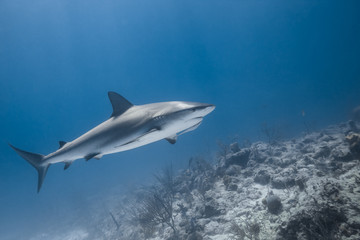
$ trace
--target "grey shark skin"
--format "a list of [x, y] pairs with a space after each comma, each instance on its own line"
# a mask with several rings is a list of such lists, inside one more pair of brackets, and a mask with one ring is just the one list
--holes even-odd
[[84, 134], [70, 142], [59, 141], [60, 147], [58, 150], [47, 155], [43, 155], [24, 151], [9, 144], [17, 153], [38, 170], [38, 192], [39, 192], [49, 166], [53, 164], [61, 162], [65, 163], [64, 169], [68, 168], [72, 162], [78, 159], [84, 158], [88, 160], [92, 158], [99, 159], [104, 155], [129, 150], [157, 141], [165, 139], [174, 145], [178, 136], [190, 131], [195, 130], [201, 123], [204, 117], [215, 109], [214, 105], [201, 103], [177, 101], [169, 102], [154, 103], [142, 105], [134, 105], [120, 95], [114, 92], [109, 92], [108, 95], [113, 108], [113, 112], [110, 118]]

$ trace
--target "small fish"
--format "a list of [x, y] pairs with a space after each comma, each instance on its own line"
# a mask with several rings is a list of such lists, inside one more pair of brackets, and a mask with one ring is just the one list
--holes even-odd
[[302, 110], [301, 113], [302, 117], [305, 117], [306, 114], [304, 110]]

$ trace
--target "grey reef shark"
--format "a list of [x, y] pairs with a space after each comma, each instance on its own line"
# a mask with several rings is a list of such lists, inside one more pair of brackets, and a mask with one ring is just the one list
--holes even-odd
[[187, 132], [195, 130], [201, 123], [204, 117], [215, 109], [215, 105], [202, 103], [178, 101], [154, 103], [142, 105], [134, 105], [120, 95], [114, 92], [107, 92], [113, 109], [113, 112], [110, 118], [84, 134], [70, 142], [60, 141], [58, 150], [47, 155], [43, 155], [24, 151], [9, 144], [16, 152], [19, 155], [31, 164], [38, 172], [38, 186], [37, 191], [39, 192], [49, 167], [52, 164], [63, 162], [65, 165], [64, 169], [68, 169], [75, 160], [84, 158], [87, 161], [93, 158], [98, 160], [104, 155], [120, 152], [132, 149], [154, 142], [165, 139], [173, 145], [179, 136]]

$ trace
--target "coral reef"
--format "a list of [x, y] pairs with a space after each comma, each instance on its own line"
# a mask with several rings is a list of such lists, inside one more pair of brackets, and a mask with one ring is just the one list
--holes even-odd
[[142, 239], [161, 240], [166, 239], [205, 240], [216, 239], [223, 240], [272, 239], [276, 240], [287, 239], [360, 239], [360, 123], [353, 121], [331, 126], [321, 131], [309, 133], [299, 138], [285, 141], [272, 140], [272, 134], [268, 143], [256, 142], [246, 147], [241, 147], [236, 143], [226, 146], [222, 145], [215, 165], [201, 158], [190, 159], [188, 168], [175, 175], [172, 171], [167, 170], [157, 177], [157, 184], [140, 189], [133, 193], [115, 199], [110, 211], [98, 217], [98, 226], [83, 239]]
[[[192, 158], [189, 163], [189, 168], [180, 172], [172, 182], [173, 199], [171, 217], [167, 215], [166, 219], [173, 219], [173, 228], [169, 224], [158, 222], [151, 226], [151, 231], [141, 228], [141, 219], [125, 217], [115, 236], [119, 239], [193, 239], [197, 240], [226, 239], [360, 239], [360, 233], [360, 166], [359, 162], [360, 148], [359, 122], [349, 121], [320, 131], [307, 134], [300, 138], [287, 141], [256, 142], [245, 148], [240, 148], [238, 143], [233, 143], [229, 146], [222, 146], [216, 164], [212, 165], [200, 158]], [[143, 208], [140, 200], [145, 195], [133, 196], [138, 204], [135, 208]], [[164, 183], [159, 183], [157, 187], [164, 186]]]

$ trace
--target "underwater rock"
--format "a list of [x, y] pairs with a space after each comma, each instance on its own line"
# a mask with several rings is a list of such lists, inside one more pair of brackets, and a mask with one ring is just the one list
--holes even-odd
[[355, 122], [356, 121], [360, 122], [360, 106], [358, 106], [354, 108], [352, 112], [352, 118]]
[[[352, 153], [348, 146], [344, 145], [336, 147], [332, 150], [330, 157], [330, 159], [332, 159], [335, 161], [347, 162], [353, 160], [354, 158], [354, 153]], [[356, 156], [356, 153], [355, 154]]]
[[279, 189], [285, 189], [291, 187], [293, 187], [295, 184], [295, 180], [294, 178], [286, 177], [278, 177], [276, 176], [271, 179], [271, 184], [272, 188]]
[[234, 165], [238, 165], [244, 167], [246, 167], [248, 160], [249, 162], [249, 157], [251, 152], [250, 149], [243, 149], [238, 152], [231, 155], [225, 159], [225, 166], [227, 167], [234, 164]]
[[236, 184], [230, 184], [227, 189], [229, 191], [237, 191], [238, 187]]
[[318, 151], [314, 154], [314, 158], [321, 158], [321, 157], [325, 158], [329, 157], [329, 156], [331, 152], [331, 151], [330, 147], [326, 146], [321, 146], [323, 147], [320, 147]]
[[297, 177], [295, 180], [295, 184], [298, 186], [300, 191], [303, 191], [305, 188], [305, 183], [306, 181], [301, 177]]
[[341, 194], [342, 188], [339, 184], [329, 181], [325, 183], [324, 182], [320, 196], [328, 202], [337, 203], [335, 204], [343, 205], [347, 203], [347, 199]]
[[313, 143], [315, 140], [313, 134], [311, 134], [307, 135], [303, 140], [302, 143], [306, 145], [307, 144]]
[[223, 182], [225, 186], [226, 190], [231, 191], [237, 191], [238, 187], [237, 184], [234, 183], [232, 178], [230, 176], [226, 175], [225, 175], [223, 179]]
[[268, 146], [266, 143], [258, 142], [259, 143], [254, 143], [251, 148], [250, 159], [258, 163], [263, 163], [269, 156], [267, 150], [268, 150]]
[[202, 235], [197, 232], [193, 233], [189, 235], [188, 236], [186, 239], [187, 240], [203, 240], [203, 239]]
[[227, 175], [226, 174], [223, 178], [223, 182], [225, 186], [226, 187], [230, 185], [231, 181], [231, 177]]
[[354, 157], [359, 158], [360, 156], [360, 134], [355, 133], [351, 133], [345, 137], [350, 146], [349, 148], [351, 152], [354, 156]]
[[335, 237], [335, 234], [338, 230], [338, 226], [347, 220], [344, 213], [334, 208], [330, 207], [323, 207], [319, 209], [314, 207], [313, 211], [307, 212], [303, 211], [291, 217], [289, 221], [284, 228], [280, 228], [280, 230], [277, 236], [277, 240], [288, 239], [340, 239]]
[[267, 185], [270, 181], [270, 175], [266, 172], [268, 171], [262, 170], [261, 170], [255, 175], [254, 182], [258, 183], [262, 185]]
[[276, 195], [270, 194], [270, 195], [266, 197], [266, 205], [268, 209], [269, 212], [273, 214], [278, 214], [280, 211], [282, 207], [281, 199]]
[[185, 229], [185, 236], [184, 236], [179, 239], [196, 240], [201, 240], [203, 239], [200, 233], [198, 232], [202, 232], [204, 230], [202, 226], [200, 226], [195, 217], [191, 217], [193, 218], [187, 219], [185, 220], [186, 224], [185, 223], [183, 229]]
[[208, 218], [220, 215], [221, 213], [221, 211], [216, 208], [215, 204], [209, 203], [207, 204], [206, 204], [204, 209], [203, 216], [204, 218]]
[[350, 132], [358, 132], [359, 130], [359, 128], [357, 126], [355, 121], [350, 120], [348, 123], [350, 128]]
[[204, 194], [211, 189], [212, 189], [213, 185], [213, 178], [206, 176], [201, 175], [196, 178], [195, 179], [193, 183], [193, 189], [191, 190], [195, 190], [202, 195], [206, 195]]
[[231, 144], [230, 144], [229, 148], [230, 146], [230, 151], [234, 153], [241, 151], [240, 150], [239, 144], [236, 142], [235, 142]]
[[239, 174], [241, 170], [241, 167], [237, 165], [233, 165], [229, 166], [225, 171], [225, 174], [230, 176], [234, 176]]
[[200, 157], [193, 157], [189, 159], [189, 170], [194, 173], [201, 173], [212, 172], [213, 170], [213, 168], [209, 162], [208, 162], [204, 159]]

